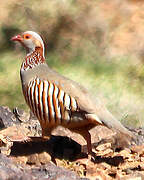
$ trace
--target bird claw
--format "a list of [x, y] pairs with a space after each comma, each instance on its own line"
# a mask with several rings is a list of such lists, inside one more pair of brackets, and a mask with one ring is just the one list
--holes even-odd
[[22, 140], [23, 143], [27, 143], [32, 141], [32, 138], [28, 136], [26, 137]]

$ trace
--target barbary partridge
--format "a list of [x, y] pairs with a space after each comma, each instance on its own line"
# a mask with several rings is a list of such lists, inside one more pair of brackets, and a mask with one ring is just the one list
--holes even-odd
[[53, 129], [60, 125], [82, 135], [87, 143], [88, 154], [92, 154], [91, 137], [89, 130], [98, 125], [105, 126], [117, 132], [120, 136], [127, 144], [131, 143], [134, 139], [134, 135], [128, 130], [116, 119], [112, 115], [105, 107], [96, 101], [94, 99], [87, 91], [87, 90], [77, 83], [59, 74], [53, 70], [47, 65], [44, 54], [44, 44], [42, 39], [36, 32], [30, 31], [26, 31], [21, 35], [17, 35], [12, 38], [13, 41], [18, 41], [25, 47], [26, 51], [26, 56], [22, 63], [20, 71], [21, 80], [23, 93], [26, 101], [31, 110], [38, 119], [40, 123], [42, 130], [42, 137], [50, 137], [51, 133]]

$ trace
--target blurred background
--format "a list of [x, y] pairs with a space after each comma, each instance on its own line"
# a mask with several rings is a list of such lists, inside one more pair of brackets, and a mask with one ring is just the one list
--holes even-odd
[[22, 93], [19, 73], [21, 62], [25, 55], [24, 49], [9, 40], [15, 34], [28, 30], [32, 30], [41, 34], [46, 44], [46, 59], [48, 64], [54, 69], [64, 75], [80, 83], [84, 86], [103, 102], [113, 114], [127, 126], [138, 127], [144, 126], [144, 38], [144, 2], [141, 0], [127, 0], [123, 1], [119, 0], [39, 0], [6, 0], [1, 2], [0, 9], [0, 105], [8, 106], [12, 109], [16, 107], [28, 110], [23, 97]]

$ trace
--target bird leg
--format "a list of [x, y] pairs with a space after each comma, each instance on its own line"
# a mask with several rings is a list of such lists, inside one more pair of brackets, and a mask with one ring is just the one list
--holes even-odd
[[93, 155], [91, 141], [91, 135], [88, 130], [86, 130], [79, 133], [83, 136], [87, 143], [88, 159], [91, 160], [91, 158]]
[[51, 128], [47, 129], [48, 128], [42, 128], [42, 138], [45, 139], [49, 140], [51, 136], [51, 133], [52, 129]]

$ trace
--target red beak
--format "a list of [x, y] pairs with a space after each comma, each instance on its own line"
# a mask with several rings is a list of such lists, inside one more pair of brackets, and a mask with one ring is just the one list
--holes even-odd
[[11, 38], [12, 41], [20, 41], [20, 42], [24, 39], [20, 36], [22, 35], [17, 35]]

